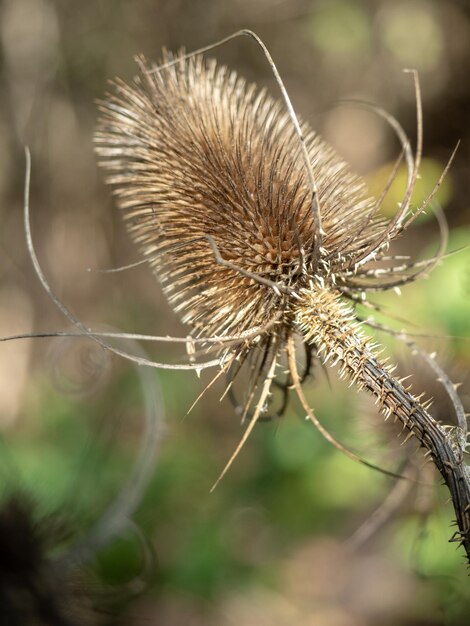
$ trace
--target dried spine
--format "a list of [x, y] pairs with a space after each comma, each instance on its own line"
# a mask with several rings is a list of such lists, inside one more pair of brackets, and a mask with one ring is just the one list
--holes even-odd
[[[230, 336], [236, 344], [220, 349], [220, 365], [224, 369], [259, 352], [255, 367], [251, 391], [243, 412], [250, 420], [242, 440], [226, 468], [230, 465], [262, 413], [282, 351], [287, 351], [291, 381], [305, 407], [292, 346], [294, 334], [302, 336], [307, 351], [327, 363], [339, 363], [343, 374], [376, 397], [386, 416], [393, 414], [428, 449], [452, 495], [462, 542], [470, 558], [470, 477], [463, 459], [462, 445], [437, 424], [420, 401], [407, 390], [378, 359], [369, 340], [362, 335], [352, 309], [341, 300], [360, 301], [366, 293], [408, 283], [429, 270], [438, 257], [424, 263], [389, 262], [386, 253], [390, 242], [412, 222], [409, 207], [421, 155], [421, 136], [415, 159], [397, 122], [390, 121], [401, 140], [409, 172], [407, 190], [397, 216], [388, 223], [377, 214], [381, 204], [368, 196], [364, 182], [305, 124], [297, 126], [281, 104], [214, 61], [198, 56], [173, 56], [165, 52], [161, 67], [138, 60], [140, 73], [132, 87], [116, 81], [114, 91], [100, 107], [102, 113], [96, 137], [97, 152], [112, 184], [132, 235], [153, 268], [170, 301], [197, 338], [213, 342], [213, 336]], [[315, 213], [319, 206], [321, 230]]]

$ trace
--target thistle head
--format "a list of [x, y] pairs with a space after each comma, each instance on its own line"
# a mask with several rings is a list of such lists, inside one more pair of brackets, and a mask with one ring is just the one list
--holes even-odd
[[[101, 117], [96, 135], [96, 148], [132, 235], [153, 268], [170, 301], [185, 321], [202, 335], [236, 334], [266, 323], [281, 309], [288, 317], [293, 294], [318, 283], [347, 286], [350, 275], [384, 230], [384, 222], [376, 215], [376, 202], [368, 196], [365, 184], [331, 148], [303, 122], [300, 139], [284, 104], [217, 63], [201, 56], [176, 58], [165, 52], [160, 69], [139, 58], [139, 73], [132, 86], [116, 80], [111, 94], [100, 105]], [[314, 202], [321, 217], [321, 233], [315, 219]], [[320, 246], [320, 257], [315, 259], [315, 246]], [[308, 153], [308, 164], [303, 157], [302, 148]], [[316, 188], [312, 190], [310, 173]]]

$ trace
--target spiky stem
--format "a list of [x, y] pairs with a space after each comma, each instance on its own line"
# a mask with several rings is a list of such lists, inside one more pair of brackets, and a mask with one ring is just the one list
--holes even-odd
[[422, 446], [427, 449], [450, 492], [456, 515], [459, 530], [450, 541], [459, 541], [464, 547], [470, 564], [470, 469], [465, 463], [462, 444], [453, 434], [438, 423], [427, 411], [420, 398], [415, 396], [392, 375], [391, 368], [378, 358], [371, 340], [363, 335], [350, 307], [342, 302], [335, 294], [323, 289], [303, 291], [294, 311], [296, 326], [308, 343], [314, 343], [319, 356], [325, 364], [338, 365], [340, 374], [374, 395], [386, 417], [392, 416], [403, 424], [404, 429], [417, 438]]

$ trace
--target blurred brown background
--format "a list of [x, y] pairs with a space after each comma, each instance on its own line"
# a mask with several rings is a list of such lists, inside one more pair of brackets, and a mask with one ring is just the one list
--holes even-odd
[[[86, 270], [115, 267], [138, 260], [96, 164], [92, 142], [97, 102], [115, 75], [130, 81], [135, 70], [133, 56], [141, 52], [157, 60], [162, 47], [196, 49], [244, 27], [253, 29], [269, 48], [298, 113], [366, 177], [374, 191], [380, 190], [399, 147], [385, 124], [368, 112], [337, 104], [343, 98], [360, 98], [380, 104], [399, 118], [413, 142], [416, 136], [416, 112], [412, 80], [401, 71], [408, 66], [419, 70], [423, 95], [425, 155], [419, 196], [431, 189], [458, 139], [462, 143], [439, 196], [452, 231], [450, 250], [469, 244], [470, 96], [470, 5], [467, 1], [239, 0], [104, 0], [77, 2], [62, 0], [2, 0], [0, 12], [0, 335], [63, 328], [68, 325], [43, 291], [33, 273], [24, 240], [22, 214], [25, 144], [32, 152], [31, 210], [34, 238], [41, 263], [56, 293], [86, 325], [106, 325], [128, 331], [183, 336], [187, 333], [163, 299], [155, 277], [143, 267], [116, 274], [102, 274]], [[143, 599], [129, 603], [125, 624], [248, 626], [255, 624], [336, 626], [466, 624], [470, 618], [468, 580], [462, 553], [447, 543], [452, 513], [440, 488], [411, 488], [391, 522], [352, 551], [346, 542], [384, 499], [394, 482], [358, 466], [331, 449], [303, 422], [297, 406], [290, 407], [282, 421], [261, 425], [213, 496], [208, 491], [241, 435], [240, 426], [229, 401], [219, 402], [223, 383], [210, 390], [187, 419], [182, 417], [210, 377], [181, 372], [164, 372], [159, 376], [166, 399], [166, 430], [155, 475], [137, 518], [155, 548], [158, 562]], [[113, 475], [115, 489], [122, 477], [121, 460], [133, 457], [138, 408], [117, 406], [116, 386], [106, 380], [96, 400], [64, 394], [50, 380], [47, 341], [16, 341], [0, 346], [0, 426], [8, 446], [13, 446], [30, 487], [57, 507], [75, 473], [86, 475], [88, 443], [77, 450], [66, 426], [72, 419], [75, 433], [80, 433], [82, 417], [93, 434], [93, 421], [120, 419], [109, 454], [94, 462]], [[470, 257], [466, 250], [449, 258], [427, 282], [406, 288], [404, 297], [385, 297], [388, 309], [411, 321], [411, 327], [448, 338], [424, 341], [427, 350], [437, 350], [453, 379], [464, 380], [469, 369], [470, 294]], [[316, 411], [344, 442], [388, 467], [403, 454], [394, 433], [383, 429], [372, 403], [317, 373], [308, 395]], [[277, 95], [277, 88], [265, 58], [251, 41], [240, 37], [209, 54]], [[430, 373], [385, 338], [405, 373], [420, 372], [418, 384], [436, 396], [435, 410], [449, 422], [451, 410]], [[435, 249], [438, 231], [432, 220], [422, 220], [401, 245], [415, 256]], [[102, 578], [132, 579], [133, 568], [126, 569], [126, 551], [118, 547], [102, 561]], [[158, 362], [185, 356], [160, 345], [151, 354]], [[95, 499], [110, 497], [105, 478]], [[77, 455], [77, 467], [68, 466], [69, 448]], [[400, 195], [393, 195], [384, 209], [392, 212]], [[468, 407], [469, 384], [460, 391]], [[427, 484], [434, 476], [425, 469]]]

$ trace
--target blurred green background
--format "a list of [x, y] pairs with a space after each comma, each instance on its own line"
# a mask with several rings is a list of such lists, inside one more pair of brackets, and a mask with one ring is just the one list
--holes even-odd
[[[118, 75], [129, 82], [135, 71], [133, 56], [141, 52], [157, 60], [162, 46], [192, 50], [247, 26], [257, 32], [270, 50], [297, 111], [367, 179], [373, 192], [380, 193], [399, 148], [387, 127], [369, 112], [337, 104], [343, 98], [359, 98], [378, 103], [398, 117], [413, 142], [416, 136], [414, 91], [405, 67], [418, 68], [423, 92], [425, 158], [416, 203], [432, 188], [458, 139], [462, 142], [439, 196], [451, 229], [449, 251], [464, 247], [470, 242], [469, 180], [470, 156], [470, 4], [464, 0], [435, 1], [271, 0], [103, 0], [76, 2], [61, 0], [2, 0], [0, 10], [0, 335], [65, 328], [66, 322], [39, 286], [28, 257], [22, 227], [23, 145], [32, 150], [32, 221], [39, 258], [57, 294], [85, 324], [138, 332], [184, 336], [187, 332], [165, 302], [154, 276], [143, 267], [116, 274], [100, 274], [86, 269], [117, 267], [138, 260], [96, 164], [92, 143], [97, 101], [105, 93], [108, 80]], [[210, 379], [210, 373], [158, 372], [165, 403], [164, 428], [155, 472], [135, 518], [155, 550], [156, 564], [147, 574], [148, 590], [139, 598], [123, 602], [124, 624], [249, 626], [253, 624], [336, 626], [467, 624], [470, 617], [468, 578], [462, 551], [447, 543], [453, 514], [445, 492], [413, 446], [402, 447], [393, 427], [385, 427], [372, 402], [316, 368], [307, 395], [317, 414], [338, 438], [367, 458], [386, 467], [399, 467], [404, 458], [420, 484], [408, 483], [392, 492], [400, 505], [369, 539], [367, 522], [394, 487], [394, 481], [356, 464], [323, 442], [293, 402], [282, 419], [260, 424], [230, 471], [214, 493], [208, 492], [243, 432], [229, 400], [219, 401], [225, 383], [214, 384], [186, 419], [186, 411]], [[42, 513], [58, 510], [66, 513], [78, 535], [85, 533], [119, 489], [138, 450], [143, 408], [135, 370], [116, 358], [95, 370], [79, 356], [80, 346], [53, 340], [25, 340], [0, 345], [0, 427], [3, 439], [0, 475], [4, 493], [20, 484], [35, 493]], [[435, 335], [419, 342], [429, 352], [436, 351], [453, 381], [463, 381], [461, 400], [469, 407], [470, 253], [464, 250], [447, 258], [429, 279], [381, 298], [389, 326]], [[119, 585], [139, 575], [142, 557], [135, 539], [123, 537], [100, 556], [96, 574], [104, 585]], [[253, 43], [241, 37], [210, 54], [276, 94], [277, 89], [265, 59]], [[395, 341], [380, 335], [404, 374], [414, 374], [414, 386], [435, 397], [434, 410], [440, 419], [452, 423], [452, 408], [432, 374]], [[395, 250], [422, 259], [436, 250], [438, 230], [431, 216], [420, 220]], [[158, 362], [185, 357], [181, 352], [159, 344], [150, 353]], [[383, 209], [391, 215], [400, 197], [400, 180]]]

